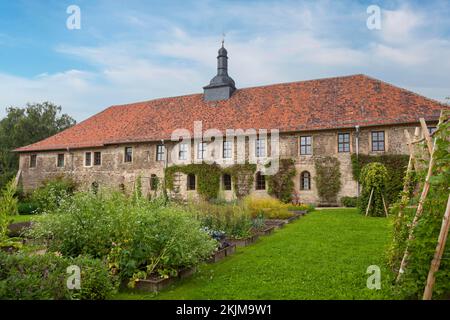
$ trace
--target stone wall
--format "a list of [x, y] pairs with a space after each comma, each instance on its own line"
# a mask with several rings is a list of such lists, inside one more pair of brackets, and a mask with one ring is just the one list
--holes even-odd
[[[22, 184], [26, 191], [34, 189], [46, 179], [63, 174], [71, 176], [78, 182], [83, 189], [89, 189], [95, 181], [102, 188], [110, 188], [117, 189], [123, 186], [126, 192], [132, 192], [138, 176], [142, 178], [143, 194], [154, 194], [155, 191], [150, 190], [150, 178], [153, 173], [162, 181], [164, 170], [165, 161], [156, 161], [156, 142], [151, 143], [143, 143], [112, 145], [103, 148], [85, 149], [45, 152], [37, 152], [37, 165], [34, 169], [29, 167], [31, 153], [23, 153], [20, 157], [20, 168], [22, 172]], [[357, 183], [353, 179], [352, 175], [350, 154], [356, 152], [356, 133], [354, 128], [346, 130], [338, 130], [318, 131], [284, 134], [280, 134], [280, 158], [294, 158], [297, 173], [294, 178], [295, 188], [299, 193], [302, 202], [315, 203], [319, 201], [314, 179], [315, 175], [315, 169], [314, 165], [316, 157], [329, 156], [337, 157], [340, 163], [342, 186], [338, 196], [357, 196]], [[407, 127], [412, 136], [415, 126], [397, 126], [393, 127], [381, 127], [361, 128], [359, 136], [359, 153], [379, 154], [383, 153], [396, 154], [406, 154], [407, 150], [403, 130]], [[385, 130], [386, 147], [384, 152], [371, 152], [370, 131]], [[350, 153], [338, 153], [337, 141], [339, 132], [349, 132], [351, 136]], [[93, 165], [88, 167], [84, 165], [85, 152], [101, 151], [102, 155], [102, 163], [98, 166]], [[300, 155], [300, 136], [312, 136], [312, 155]], [[186, 175], [181, 174], [179, 196], [185, 198], [196, 197], [196, 191], [187, 191]], [[300, 173], [307, 170], [311, 175], [311, 190], [300, 190]], [[133, 160], [129, 163], [124, 162], [124, 151], [126, 146], [133, 147]], [[175, 142], [165, 142], [168, 149], [168, 166], [172, 164], [172, 151], [175, 146]], [[64, 153], [65, 165], [61, 169], [56, 166], [58, 153]], [[253, 155], [254, 149], [246, 140], [245, 153], [247, 159]], [[220, 152], [215, 152], [219, 165], [230, 165], [233, 161], [222, 161]], [[224, 191], [220, 193], [227, 199], [234, 199], [233, 191]], [[192, 143], [190, 151], [192, 159], [196, 159], [197, 148]], [[260, 196], [266, 195], [265, 191], [253, 190], [253, 194]], [[237, 156], [237, 147], [233, 146], [234, 160]], [[269, 146], [265, 149], [270, 150]]]

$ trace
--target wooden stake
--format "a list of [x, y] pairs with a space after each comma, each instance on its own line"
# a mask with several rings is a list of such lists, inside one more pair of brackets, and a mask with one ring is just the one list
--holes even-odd
[[13, 183], [15, 189], [16, 188], [17, 188], [19, 184], [20, 179], [22, 171], [23, 170], [19, 169], [16, 175]]
[[426, 124], [424, 118], [419, 118], [422, 129], [423, 135], [427, 144], [430, 156], [433, 152], [433, 143], [431, 138]]
[[[413, 221], [410, 227], [409, 234], [406, 246], [396, 280], [398, 283], [406, 266], [409, 255], [409, 245], [410, 241], [414, 238], [413, 232], [418, 223], [418, 221], [422, 215], [424, 202], [427, 196], [430, 186], [430, 180], [435, 162], [434, 153], [436, 146], [434, 142], [431, 149], [429, 165], [423, 189]], [[423, 118], [420, 119], [422, 127], [422, 131], [424, 132], [424, 136], [427, 137], [428, 135], [427, 144], [431, 139], [428, 133], [428, 129]], [[443, 119], [441, 111], [441, 114], [438, 125], [438, 129]]]
[[434, 256], [431, 264], [423, 297], [423, 300], [431, 300], [435, 281], [435, 273], [438, 271], [443, 253], [444, 253], [450, 226], [450, 194], [449, 196], [445, 213], [443, 217], [441, 228]]
[[385, 201], [384, 196], [383, 194], [382, 197], [382, 198], [384, 209], [386, 216], [387, 218], [388, 216], [388, 212]]
[[369, 210], [372, 199], [373, 194], [374, 190], [374, 188], [372, 188], [369, 199], [368, 204], [366, 210], [366, 215], [365, 215], [367, 218]]

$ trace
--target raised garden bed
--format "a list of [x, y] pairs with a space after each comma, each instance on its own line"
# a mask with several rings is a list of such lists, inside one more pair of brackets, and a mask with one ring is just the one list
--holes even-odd
[[265, 222], [266, 225], [269, 226], [274, 226], [276, 228], [282, 228], [287, 222], [286, 220], [278, 219], [267, 219]]
[[8, 236], [13, 237], [17, 237], [21, 235], [25, 230], [30, 228], [32, 226], [32, 222], [28, 221], [24, 222], [13, 223], [8, 225]]
[[227, 256], [231, 255], [235, 252], [236, 248], [236, 244], [232, 244], [228, 246], [215, 252], [212, 257], [208, 260], [209, 263], [213, 263], [217, 262], [221, 260]]
[[309, 212], [306, 210], [288, 210], [292, 213], [299, 216], [303, 216], [307, 214]]
[[[191, 268], [187, 268], [183, 269], [178, 272], [178, 276], [174, 277], [163, 278], [157, 277], [151, 277], [147, 279], [142, 279], [136, 282], [134, 290], [149, 292], [157, 292], [167, 287], [179, 279], [183, 279], [192, 276], [196, 271], [196, 266]], [[126, 285], [126, 282], [121, 285], [123, 286]]]
[[277, 226], [271, 225], [265, 225], [267, 226], [263, 229], [258, 231], [257, 232], [258, 235], [263, 236], [269, 235], [273, 233], [276, 227]]
[[244, 247], [256, 242], [259, 237], [259, 236], [257, 233], [246, 238], [240, 239], [227, 239], [227, 243], [228, 242], [233, 245], [233, 244], [239, 247]]

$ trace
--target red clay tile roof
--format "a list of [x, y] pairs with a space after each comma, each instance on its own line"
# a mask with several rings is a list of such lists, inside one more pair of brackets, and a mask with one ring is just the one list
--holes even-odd
[[202, 94], [165, 98], [125, 105], [113, 106], [62, 132], [36, 143], [15, 150], [19, 152], [54, 150], [72, 148], [98, 147], [110, 144], [134, 142], [155, 141], [162, 139], [170, 139], [172, 131], [178, 128], [185, 128], [193, 132], [194, 121], [203, 121], [203, 130], [214, 128], [224, 131], [228, 129], [278, 129], [282, 132], [344, 128], [356, 126], [385, 125], [405, 123], [417, 123], [420, 116], [430, 121], [438, 119], [440, 111], [445, 105], [414, 93], [364, 75], [348, 76], [270, 85], [237, 90], [230, 99], [212, 102], [205, 102]]

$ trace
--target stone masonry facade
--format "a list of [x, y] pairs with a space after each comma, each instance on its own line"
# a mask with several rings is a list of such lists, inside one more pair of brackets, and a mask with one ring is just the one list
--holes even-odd
[[[143, 194], [152, 196], [161, 192], [161, 183], [156, 191], [151, 188], [151, 177], [158, 177], [159, 182], [164, 180], [164, 167], [173, 165], [172, 150], [179, 147], [176, 142], [164, 141], [167, 154], [162, 161], [157, 161], [157, 148], [158, 142], [152, 142], [109, 145], [101, 148], [71, 149], [50, 151], [20, 152], [20, 162], [21, 182], [25, 191], [29, 191], [41, 185], [44, 180], [61, 175], [69, 176], [78, 182], [81, 189], [88, 189], [95, 185], [102, 189], [123, 190], [128, 193], [133, 191], [137, 180], [141, 178]], [[355, 128], [345, 129], [305, 131], [292, 133], [280, 133], [280, 157], [295, 159], [296, 175], [294, 179], [295, 191], [299, 194], [301, 202], [316, 204], [320, 201], [314, 179], [315, 175], [315, 161], [318, 157], [329, 156], [335, 157], [339, 160], [342, 186], [338, 195], [338, 199], [344, 196], [357, 196], [358, 189], [357, 184], [352, 175], [351, 158], [351, 153], [369, 154], [373, 155], [382, 154], [408, 154], [407, 146], [405, 142], [404, 129], [407, 129], [413, 135], [416, 124], [406, 125], [363, 127], [359, 129], [359, 150], [357, 150], [357, 132]], [[180, 195], [184, 198], [197, 197], [196, 190], [188, 190], [187, 177], [181, 173], [179, 182]], [[372, 151], [372, 132], [384, 132], [384, 151]], [[344, 152], [338, 152], [338, 137], [339, 133], [349, 133], [350, 137], [349, 151]], [[300, 137], [311, 137], [311, 155], [300, 155]], [[233, 159], [223, 162], [220, 152], [214, 158], [219, 165], [226, 166], [232, 164], [236, 161], [236, 138], [233, 144]], [[307, 171], [310, 177], [309, 189], [301, 188], [301, 173]], [[132, 156], [130, 162], [125, 162], [125, 147], [132, 147]], [[229, 200], [234, 198], [234, 190], [229, 191], [221, 191], [221, 195]], [[252, 195], [267, 196], [267, 190], [258, 190], [253, 186]], [[246, 140], [246, 159], [254, 150], [247, 139]], [[197, 148], [192, 141], [190, 151], [192, 161], [195, 157]], [[94, 164], [94, 152], [101, 152], [101, 162]], [[86, 153], [91, 153], [90, 165], [86, 166]], [[61, 159], [58, 167], [58, 154]], [[268, 145], [266, 150], [270, 151]]]

